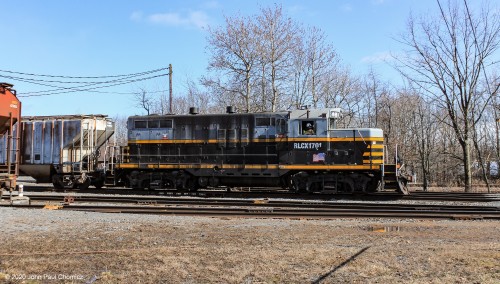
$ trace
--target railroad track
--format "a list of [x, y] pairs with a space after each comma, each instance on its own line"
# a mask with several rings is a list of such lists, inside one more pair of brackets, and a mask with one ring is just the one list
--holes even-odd
[[386, 218], [435, 218], [458, 219], [495, 219], [500, 220], [500, 206], [474, 206], [411, 204], [377, 203], [346, 203], [318, 201], [270, 200], [265, 199], [249, 200], [235, 200], [211, 198], [177, 198], [155, 197], [85, 196], [66, 196], [30, 195], [32, 205], [13, 205], [18, 208], [49, 208], [53, 209], [118, 213], [151, 214], [189, 215], [208, 216], [243, 217], [288, 218], [319, 218], [363, 217]]
[[[124, 188], [109, 188], [100, 190], [92, 189], [88, 189], [84, 191], [72, 190], [60, 190], [56, 192], [94, 193], [99, 194], [134, 195], [157, 196], [173, 196], [180, 197], [184, 196], [203, 197], [240, 198], [274, 198], [295, 199], [318, 200], [341, 200], [341, 199], [373, 201], [398, 200], [417, 200], [440, 201], [486, 202], [500, 201], [500, 193], [495, 193], [491, 194], [485, 193], [438, 192], [427, 192], [417, 191], [411, 192], [411, 195], [404, 195], [388, 192], [369, 194], [302, 194], [292, 193], [285, 191], [269, 190], [235, 191], [211, 190], [206, 190], [195, 192], [162, 191], [132, 190]], [[56, 190], [51, 186], [37, 186], [25, 186], [25, 192], [52, 192]]]

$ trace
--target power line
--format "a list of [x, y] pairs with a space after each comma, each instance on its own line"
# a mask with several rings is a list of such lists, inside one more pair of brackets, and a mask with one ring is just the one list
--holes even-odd
[[111, 78], [133, 76], [143, 74], [158, 72], [161, 71], [169, 69], [167, 68], [158, 68], [160, 69], [155, 69], [153, 70], [136, 73], [128, 74], [117, 75], [95, 76], [76, 76], [54, 75], [38, 74], [30, 73], [26, 73], [7, 70], [0, 70], [0, 72], [15, 74], [30, 76], [45, 77], [54, 78], [58, 78], [79, 79], [92, 79]]
[[[136, 73], [116, 75], [96, 76], [75, 76], [55, 75], [39, 74], [13, 71], [9, 70], [0, 70], [0, 77], [6, 78], [10, 80], [23, 82], [25, 83], [48, 87], [53, 89], [21, 93], [18, 93], [18, 97], [24, 97], [47, 96], [51, 95], [85, 91], [86, 92], [116, 94], [133, 94], [135, 93], [116, 92], [96, 90], [97, 89], [106, 88], [142, 81], [148, 80], [169, 75], [169, 73], [164, 73], [153, 75], [155, 73], [161, 72], [170, 69], [168, 68], [160, 68]], [[42, 78], [53, 78], [72, 79], [108, 79], [110, 80], [92, 81], [73, 81], [69, 80], [65, 81], [59, 80], [54, 80], [40, 79]], [[165, 92], [166, 90], [150, 92], [152, 93]], [[13, 74], [13, 75], [1, 74], [3, 73]], [[81, 84], [78, 86], [74, 86], [74, 84]], [[15, 75], [21, 75], [23, 76], [13, 76]]]
[[[169, 74], [161, 74], [159, 75], [153, 76], [131, 80], [123, 81], [118, 81], [118, 83], [110, 84], [102, 86], [99, 86], [87, 88], [90, 85], [86, 85], [77, 87], [66, 87], [60, 88], [66, 90], [66, 91], [55, 92], [45, 93], [47, 92], [38, 93], [24, 94], [20, 93], [17, 97], [25, 97], [46, 96], [58, 94], [62, 94], [75, 92], [86, 91], [94, 90], [98, 88], [104, 88], [116, 86], [136, 82], [147, 80], [160, 77], [166, 76]], [[110, 83], [114, 81], [111, 81], [107, 83]], [[96, 85], [94, 84], [89, 84], [92, 85]]]
[[[54, 83], [69, 84], [92, 84], [97, 82], [95, 81], [66, 81], [54, 80], [36, 79], [19, 77], [13, 76], [9, 76], [3, 75], [2, 77], [8, 78], [14, 80], [23, 80], [33, 82], [33, 83], [38, 82]], [[125, 76], [114, 76], [102, 77], [103, 79], [106, 78], [120, 78], [115, 80], [121, 80], [121, 78], [125, 78], [137, 77], [159, 72], [159, 71], [154, 70], [152, 71], [144, 72], [140, 73], [132, 74]]]
[[[45, 86], [54, 88], [56, 89], [40, 91], [32, 92], [22, 93], [23, 95], [32, 94], [43, 93], [54, 92], [62, 90], [73, 90], [90, 86], [105, 84], [108, 84], [118, 82], [124, 82], [126, 83], [130, 81], [124, 81], [127, 79], [133, 78], [137, 76], [128, 76], [130, 77], [126, 77], [118, 79], [106, 81], [102, 81], [90, 82], [80, 86], [69, 87], [52, 85], [51, 84], [47, 84], [24, 79], [16, 79], [27, 83], [28, 83]], [[145, 78], [139, 78], [142, 79], [148, 79], [152, 77], [147, 77]], [[159, 75], [162, 76], [166, 76], [164, 75]]]

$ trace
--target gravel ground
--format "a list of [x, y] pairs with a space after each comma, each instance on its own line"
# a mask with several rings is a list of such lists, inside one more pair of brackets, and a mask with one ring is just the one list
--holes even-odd
[[35, 210], [0, 207], [0, 222], [2, 237], [0, 244], [0, 282], [11, 283], [389, 283], [500, 283], [500, 221], [459, 220], [367, 219], [335, 219], [329, 220], [221, 218], [119, 214], [49, 210]]

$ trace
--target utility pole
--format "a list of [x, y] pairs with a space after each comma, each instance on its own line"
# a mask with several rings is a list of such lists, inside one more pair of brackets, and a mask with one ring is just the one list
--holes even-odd
[[172, 64], [169, 64], [169, 113], [172, 114], [173, 114], [172, 103], [173, 98], [172, 85]]

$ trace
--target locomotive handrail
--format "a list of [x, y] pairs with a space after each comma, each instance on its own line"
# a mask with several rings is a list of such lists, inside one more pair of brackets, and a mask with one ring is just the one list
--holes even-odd
[[357, 129], [357, 130], [365, 145], [367, 144], [364, 138], [359, 129]]

